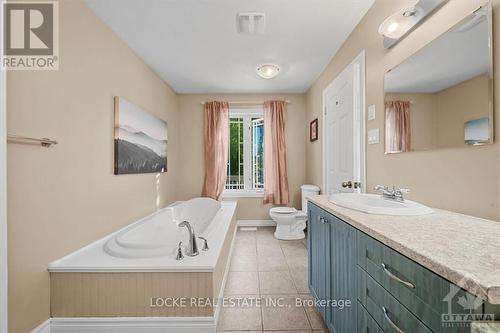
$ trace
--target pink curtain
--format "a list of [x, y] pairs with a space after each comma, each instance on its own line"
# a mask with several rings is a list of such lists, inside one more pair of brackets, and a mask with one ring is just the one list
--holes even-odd
[[406, 152], [411, 151], [411, 138], [410, 115], [410, 101], [386, 101], [385, 104], [385, 149], [386, 153]]
[[224, 189], [227, 176], [229, 123], [229, 106], [227, 102], [212, 101], [214, 102], [206, 102], [204, 107], [205, 121], [204, 127], [205, 149], [205, 178], [201, 196], [220, 200], [222, 193]]
[[265, 181], [264, 190], [264, 203], [269, 203], [283, 205], [289, 204], [289, 193], [287, 171], [285, 135], [285, 121], [287, 105], [286, 101], [268, 101], [264, 103], [264, 177]]

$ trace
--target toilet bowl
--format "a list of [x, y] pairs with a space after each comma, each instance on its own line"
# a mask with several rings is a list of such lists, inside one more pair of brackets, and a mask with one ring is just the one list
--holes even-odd
[[305, 238], [304, 230], [306, 227], [307, 215], [305, 212], [299, 211], [294, 208], [288, 207], [276, 207], [270, 209], [270, 215], [272, 219], [276, 222], [277, 226], [274, 234], [275, 238], [283, 240], [296, 240]]
[[307, 216], [307, 198], [313, 195], [319, 194], [320, 188], [314, 185], [301, 185], [302, 205], [302, 210], [300, 211], [292, 207], [275, 207], [270, 209], [270, 216], [277, 224], [276, 230], [274, 234], [275, 238], [282, 240], [296, 240], [305, 238], [304, 228], [306, 228]]

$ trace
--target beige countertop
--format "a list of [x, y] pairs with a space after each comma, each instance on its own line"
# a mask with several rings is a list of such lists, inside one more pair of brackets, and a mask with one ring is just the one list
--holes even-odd
[[471, 333], [499, 333], [500, 331], [500, 322], [473, 322], [471, 325]]
[[369, 214], [341, 207], [329, 202], [327, 195], [317, 195], [307, 199], [346, 222], [425, 267], [475, 295], [480, 297], [492, 304], [500, 304], [500, 222], [483, 219], [447, 211], [435, 209], [434, 213], [417, 216], [394, 216]]

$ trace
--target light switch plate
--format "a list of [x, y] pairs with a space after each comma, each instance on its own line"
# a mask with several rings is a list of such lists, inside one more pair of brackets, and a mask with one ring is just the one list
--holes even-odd
[[375, 120], [376, 116], [376, 109], [375, 105], [370, 105], [368, 108], [368, 121], [370, 121]]
[[368, 131], [368, 144], [377, 144], [380, 142], [379, 133], [379, 128], [377, 128]]

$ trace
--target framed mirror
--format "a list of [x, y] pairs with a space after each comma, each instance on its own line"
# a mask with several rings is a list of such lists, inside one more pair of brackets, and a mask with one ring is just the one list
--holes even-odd
[[492, 39], [492, 12], [491, 5], [484, 5], [445, 33], [408, 58], [401, 64], [387, 72], [384, 79], [385, 105], [385, 154], [489, 144], [493, 143], [493, 62]]

